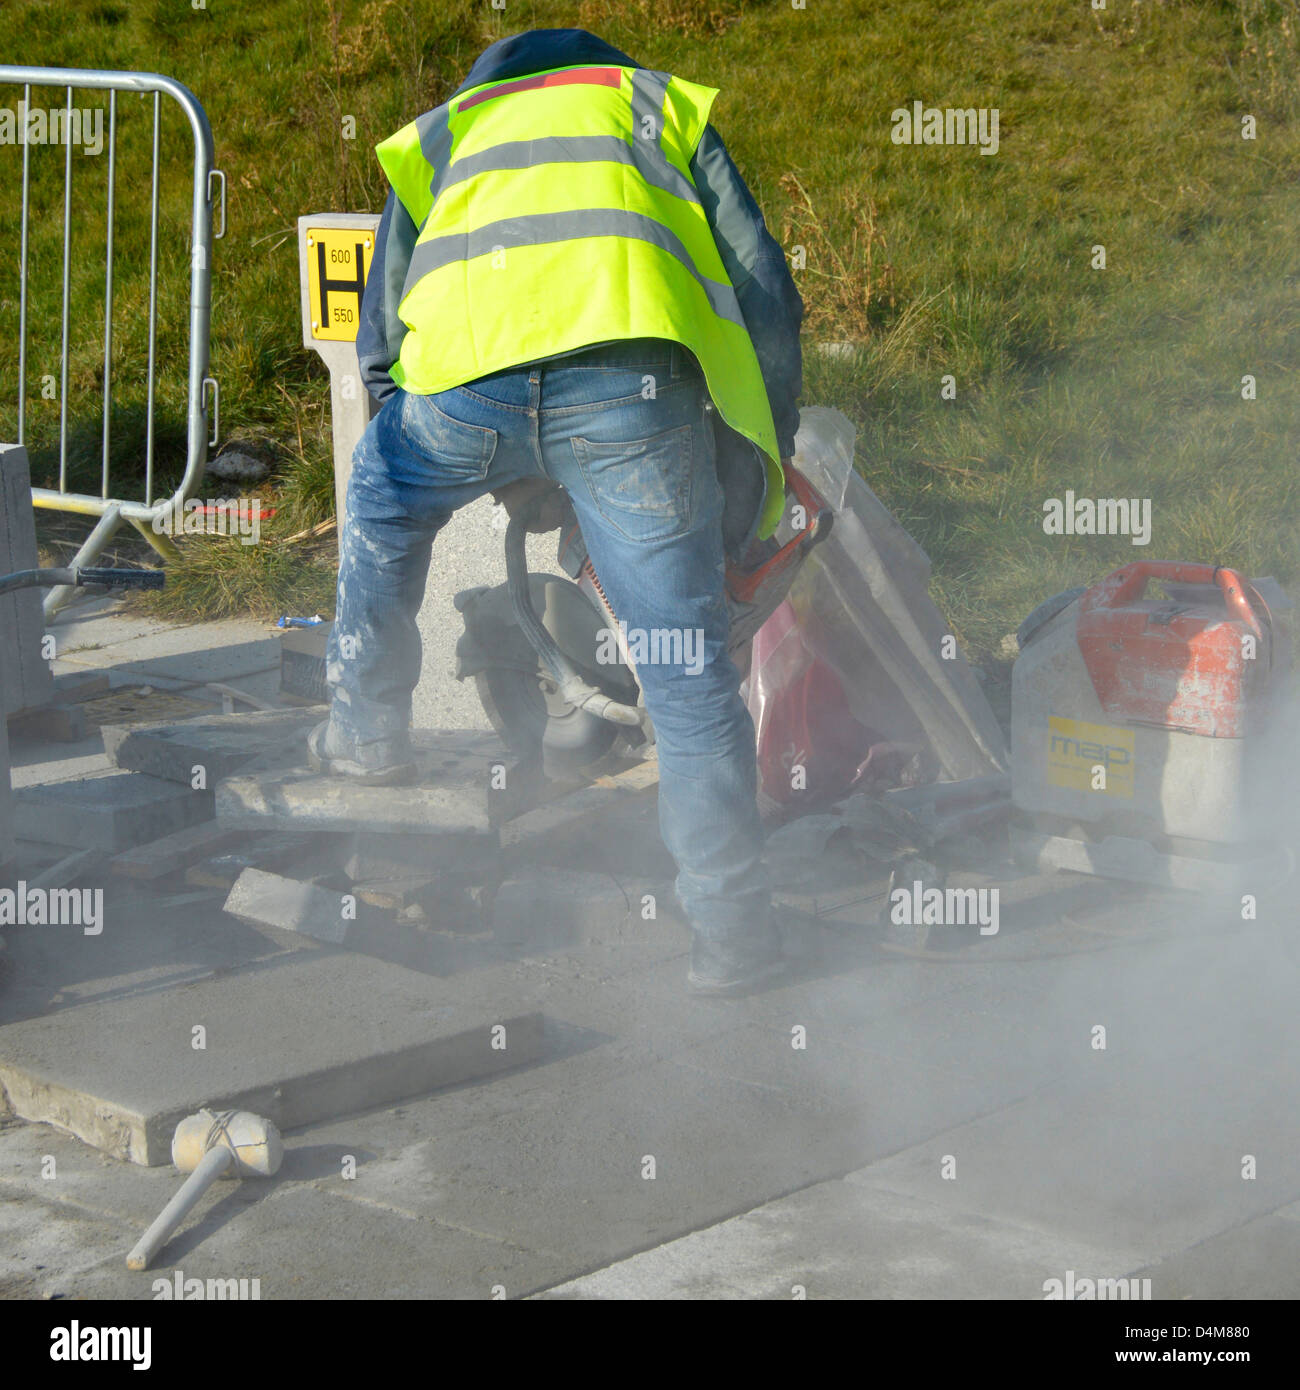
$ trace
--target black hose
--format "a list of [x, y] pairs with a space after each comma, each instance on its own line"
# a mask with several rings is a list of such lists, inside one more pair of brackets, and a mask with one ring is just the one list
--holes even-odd
[[162, 570], [150, 569], [95, 568], [49, 568], [20, 571], [0, 577], [0, 594], [29, 588], [80, 587], [99, 585], [116, 588], [159, 589], [164, 586], [165, 574]]

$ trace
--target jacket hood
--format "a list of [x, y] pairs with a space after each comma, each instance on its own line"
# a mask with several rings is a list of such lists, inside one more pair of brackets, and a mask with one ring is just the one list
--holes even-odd
[[452, 96], [487, 82], [523, 76], [550, 69], [587, 63], [598, 63], [619, 66], [640, 66], [635, 60], [598, 37], [582, 29], [536, 29], [509, 36], [495, 42], [478, 57], [465, 80]]

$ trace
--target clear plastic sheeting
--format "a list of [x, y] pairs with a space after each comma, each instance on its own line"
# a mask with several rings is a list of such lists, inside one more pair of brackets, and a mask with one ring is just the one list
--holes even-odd
[[[1007, 769], [1004, 736], [973, 672], [960, 653], [942, 654], [948, 626], [929, 596], [930, 561], [852, 468], [855, 428], [840, 412], [816, 406], [802, 411], [794, 464], [835, 509], [833, 530], [803, 564], [786, 597], [756, 635], [744, 692], [757, 732], [760, 805], [769, 824], [826, 808], [856, 790], [871, 792], [974, 777]], [[794, 532], [789, 510], [777, 538], [784, 543]]]

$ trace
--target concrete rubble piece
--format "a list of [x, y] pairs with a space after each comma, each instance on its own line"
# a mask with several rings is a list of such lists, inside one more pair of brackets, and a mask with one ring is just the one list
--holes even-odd
[[105, 725], [102, 729], [105, 752], [117, 767], [191, 785], [196, 765], [203, 767], [209, 787], [237, 772], [291, 765], [302, 761], [305, 742], [310, 729], [325, 716], [321, 708], [293, 709], [206, 715], [184, 720], [141, 725]]
[[15, 823], [27, 839], [77, 848], [90, 847], [116, 853], [153, 841], [178, 830], [213, 818], [213, 797], [210, 790], [197, 790], [139, 772], [113, 770], [89, 774], [72, 781], [42, 784], [18, 790], [14, 798]]
[[512, 777], [514, 762], [494, 736], [471, 733], [439, 733], [415, 738], [419, 779], [410, 786], [376, 787], [359, 785], [299, 768], [234, 776], [220, 783], [216, 796], [216, 816], [222, 824], [237, 828], [351, 832], [489, 834], [520, 805], [523, 777]]

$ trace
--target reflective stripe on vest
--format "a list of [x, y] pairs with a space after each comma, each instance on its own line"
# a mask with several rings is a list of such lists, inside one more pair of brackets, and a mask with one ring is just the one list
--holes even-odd
[[[507, 368], [604, 341], [651, 337], [680, 341], [696, 355], [720, 415], [766, 455], [768, 488], [758, 534], [769, 535], [782, 514], [784, 489], [770, 407], [754, 348], [695, 187], [687, 173], [716, 92], [655, 71], [584, 65], [483, 85], [420, 117], [376, 148], [382, 167], [419, 230], [402, 295], [400, 314], [409, 329], [392, 378], [407, 391], [428, 395]], [[531, 129], [553, 132], [533, 139]]]

